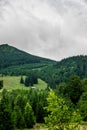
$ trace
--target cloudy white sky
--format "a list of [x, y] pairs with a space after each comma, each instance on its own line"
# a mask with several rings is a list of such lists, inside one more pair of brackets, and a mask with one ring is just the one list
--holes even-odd
[[87, 54], [87, 0], [0, 0], [0, 44], [2, 44], [6, 43], [28, 52], [29, 53], [36, 55], [53, 59], [58, 60], [62, 59], [69, 56], [84, 54], [84, 55]]

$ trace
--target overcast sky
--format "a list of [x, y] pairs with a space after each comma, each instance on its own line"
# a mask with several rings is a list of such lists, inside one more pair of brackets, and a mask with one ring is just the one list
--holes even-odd
[[83, 54], [86, 55], [87, 53], [87, 0], [0, 0], [0, 44], [4, 44], [6, 43], [28, 52], [29, 53], [36, 55], [53, 59], [58, 60], [65, 58], [70, 56]]

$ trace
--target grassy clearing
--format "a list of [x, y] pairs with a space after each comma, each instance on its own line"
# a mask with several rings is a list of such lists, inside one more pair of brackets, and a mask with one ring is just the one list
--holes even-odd
[[[26, 87], [22, 84], [20, 84], [20, 78], [22, 77], [18, 76], [3, 76], [5, 77], [0, 77], [0, 80], [3, 80], [4, 85], [3, 89], [4, 88], [8, 90], [19, 89], [23, 89], [27, 90], [31, 88], [30, 87]], [[36, 87], [38, 89], [45, 89], [47, 86], [47, 84], [43, 81], [40, 79], [38, 79], [38, 84], [35, 84], [34, 87]], [[24, 78], [25, 78], [25, 77], [24, 76]]]

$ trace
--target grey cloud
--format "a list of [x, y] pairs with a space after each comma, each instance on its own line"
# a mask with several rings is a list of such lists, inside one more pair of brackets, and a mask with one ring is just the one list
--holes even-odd
[[0, 0], [0, 43], [7, 43], [14, 46], [24, 50], [32, 54], [59, 60], [62, 58], [74, 55], [83, 54], [87, 54], [87, 5], [85, 0], [56, 0], [6, 0]]

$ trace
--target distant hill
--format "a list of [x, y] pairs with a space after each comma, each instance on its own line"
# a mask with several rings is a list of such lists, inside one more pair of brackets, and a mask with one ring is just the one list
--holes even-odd
[[70, 57], [62, 60], [58, 62], [44, 58], [43, 58], [29, 54], [14, 47], [7, 45], [9, 44], [3, 44], [5, 45], [0, 45], [0, 72], [1, 74], [10, 75], [19, 75], [23, 74], [23, 75], [27, 74], [31, 71], [32, 71], [33, 69], [34, 73], [38, 73], [39, 77], [48, 83], [51, 87], [55, 87], [57, 85], [62, 82], [66, 82], [70, 76], [75, 75], [81, 76], [79, 77], [82, 78], [86, 78], [87, 76], [87, 56], [82, 56], [84, 55]]
[[24, 64], [39, 63], [44, 63], [51, 62], [53, 61], [45, 58], [43, 58], [29, 54], [14, 47], [10, 46], [7, 44], [2, 44], [4, 45], [0, 45], [0, 68], [5, 68], [9, 66], [20, 65]]
[[3, 44], [1, 45], [0, 46], [0, 73], [4, 72], [8, 74], [10, 72], [14, 73], [14, 71], [26, 71], [31, 68], [39, 68], [55, 62], [55, 61], [40, 57], [32, 55], [27, 53], [12, 46], [10, 46], [7, 44]]
[[41, 75], [40, 75], [42, 79], [46, 81], [51, 87], [53, 87], [57, 85], [62, 82], [66, 82], [70, 76], [71, 77], [73, 75], [77, 75], [81, 77], [79, 78], [87, 78], [87, 56], [79, 55], [81, 56], [75, 56], [64, 59], [59, 62], [56, 63], [52, 66], [43, 68], [41, 71]]

